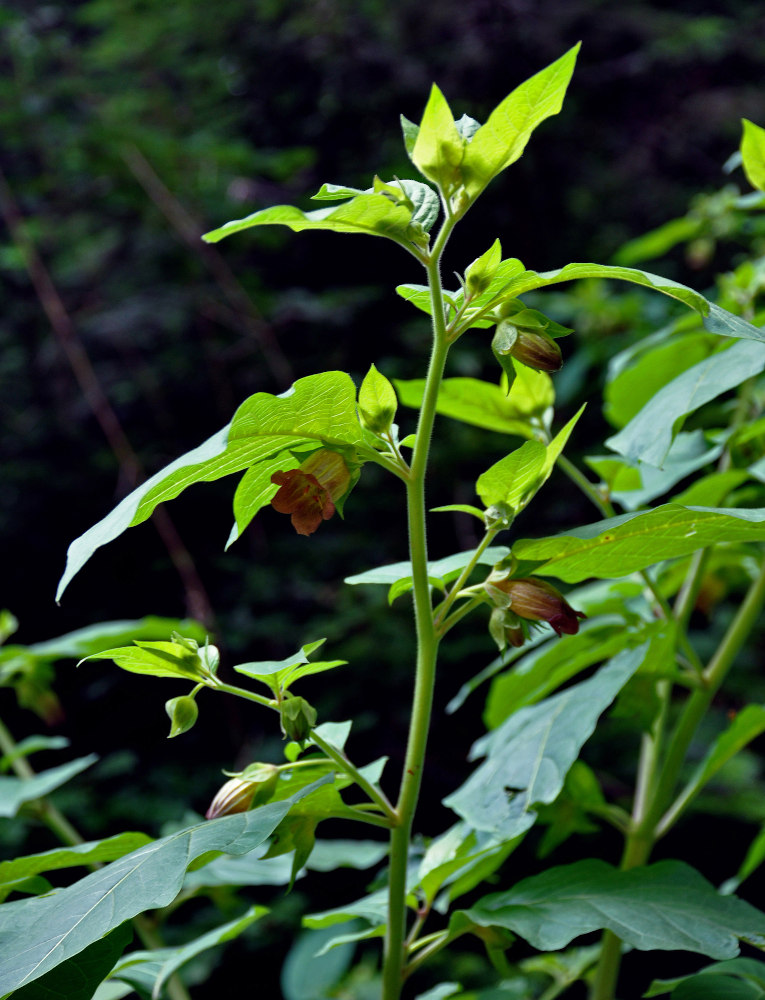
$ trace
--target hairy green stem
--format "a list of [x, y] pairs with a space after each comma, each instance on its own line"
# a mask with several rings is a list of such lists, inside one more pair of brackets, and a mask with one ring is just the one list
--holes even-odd
[[447, 217], [440, 231], [427, 266], [432, 308], [433, 344], [419, 417], [407, 491], [407, 511], [417, 647], [415, 684], [406, 753], [396, 810], [399, 824], [391, 832], [388, 883], [388, 919], [384, 951], [382, 1000], [399, 1000], [404, 975], [406, 924], [406, 884], [409, 848], [414, 815], [420, 791], [435, 682], [438, 637], [434, 627], [428, 568], [425, 492], [425, 478], [439, 390], [448, 351], [445, 309], [439, 270], [440, 257], [455, 221]]
[[470, 560], [455, 581], [445, 599], [437, 610], [435, 617], [436, 627], [444, 623], [446, 616], [484, 551], [490, 546], [498, 533], [498, 529], [487, 529], [482, 540], [476, 548]]

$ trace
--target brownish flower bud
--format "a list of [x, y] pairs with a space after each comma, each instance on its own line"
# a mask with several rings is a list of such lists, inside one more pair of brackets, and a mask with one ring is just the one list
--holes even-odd
[[557, 589], [544, 580], [533, 578], [492, 580], [490, 585], [508, 595], [510, 601], [508, 609], [520, 618], [535, 621], [547, 621], [557, 634], [577, 634], [579, 627], [579, 620], [586, 617], [583, 613], [572, 609]]
[[517, 360], [528, 367], [542, 372], [555, 372], [561, 369], [563, 362], [560, 348], [554, 339], [542, 331], [533, 331], [525, 329], [518, 329], [516, 340], [510, 353]]
[[276, 766], [267, 764], [251, 765], [247, 770], [247, 777], [241, 776], [233, 778], [223, 784], [216, 794], [205, 815], [205, 819], [213, 819], [226, 815], [243, 812], [266, 803], [273, 794], [279, 779], [279, 771]]

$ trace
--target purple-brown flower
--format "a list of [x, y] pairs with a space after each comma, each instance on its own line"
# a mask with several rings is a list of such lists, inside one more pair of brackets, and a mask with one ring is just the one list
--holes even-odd
[[491, 586], [507, 594], [510, 600], [508, 609], [520, 618], [535, 621], [547, 621], [559, 637], [564, 634], [577, 634], [579, 627], [579, 620], [586, 617], [584, 613], [574, 610], [555, 587], [543, 580], [534, 578], [521, 578], [491, 581]]
[[291, 521], [298, 534], [309, 535], [316, 531], [322, 521], [331, 518], [335, 512], [335, 500], [347, 491], [350, 481], [350, 473], [343, 459], [339, 454], [326, 450], [320, 450], [311, 455], [298, 469], [276, 472], [271, 477], [271, 482], [280, 487], [270, 504], [279, 512], [291, 515]]
[[510, 352], [511, 355], [523, 364], [538, 371], [549, 372], [555, 372], [561, 369], [563, 363], [561, 349], [554, 339], [541, 330], [533, 331], [519, 328], [516, 340]]

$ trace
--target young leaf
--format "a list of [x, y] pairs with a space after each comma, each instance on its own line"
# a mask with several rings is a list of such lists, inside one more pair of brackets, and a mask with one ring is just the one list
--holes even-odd
[[363, 424], [374, 433], [383, 433], [389, 429], [395, 417], [397, 406], [397, 400], [395, 392], [389, 380], [372, 364], [359, 389], [358, 402], [359, 411]]
[[23, 778], [0, 776], [0, 817], [9, 818], [15, 816], [22, 805], [47, 795], [67, 782], [97, 761], [97, 755], [91, 754], [70, 762], [47, 770], [28, 778]]
[[515, 510], [520, 510], [535, 491], [540, 478], [546, 455], [546, 448], [539, 441], [527, 441], [519, 448], [503, 458], [480, 476], [476, 484], [476, 492], [480, 497], [483, 504], [488, 507], [502, 503], [507, 504]]
[[521, 156], [533, 131], [543, 120], [560, 111], [567, 86], [571, 78], [579, 44], [555, 62], [516, 88], [491, 114], [486, 123], [477, 130], [465, 148], [462, 167], [464, 186], [473, 201], [494, 177]]
[[700, 548], [724, 542], [765, 540], [765, 508], [756, 509], [684, 507], [674, 504], [666, 504], [649, 511], [624, 514], [544, 539], [533, 540], [523, 539], [515, 543], [512, 550], [517, 558], [537, 563], [535, 572], [544, 576], [554, 576], [566, 582], [575, 583], [594, 577], [605, 579], [623, 577], [661, 561], [687, 555]]
[[456, 127], [453, 115], [444, 96], [434, 83], [427, 103], [415, 142], [410, 155], [413, 162], [424, 175], [435, 183], [447, 194], [460, 184], [461, 177], [459, 167], [463, 157], [465, 144]]
[[364, 233], [370, 235], [387, 237], [401, 243], [408, 243], [407, 234], [413, 213], [404, 205], [395, 203], [383, 194], [358, 194], [338, 207], [323, 208], [305, 212], [291, 206], [274, 206], [254, 213], [244, 219], [234, 220], [204, 235], [203, 239], [209, 243], [215, 243], [234, 233], [260, 225], [284, 225], [296, 232], [307, 230], [326, 230], [345, 233]]
[[160, 677], [172, 677], [199, 682], [204, 682], [210, 678], [210, 672], [199, 654], [183, 648], [176, 642], [147, 642], [135, 641], [133, 646], [101, 651], [85, 658], [82, 662], [97, 660], [111, 660], [119, 667], [129, 672]]
[[472, 298], [481, 294], [487, 290], [495, 276], [501, 261], [501, 244], [497, 238], [490, 248], [483, 254], [469, 265], [465, 272], [465, 283], [468, 295]]
[[111, 930], [143, 911], [168, 905], [180, 891], [188, 864], [211, 852], [244, 854], [263, 843], [299, 798], [313, 790], [310, 786], [286, 801], [271, 803], [259, 809], [195, 825], [153, 842], [50, 896], [2, 904], [0, 911], [0, 933], [2, 937], [4, 961], [0, 971], [0, 997], [37, 979], [56, 966], [78, 954]]
[[477, 742], [471, 750], [471, 758], [482, 756], [487, 758], [460, 788], [443, 801], [475, 829], [487, 831], [499, 840], [509, 840], [533, 826], [536, 816], [533, 806], [537, 803], [551, 803], [561, 791], [566, 774], [594, 729], [598, 718], [633, 674], [637, 671], [648, 649], [648, 643], [636, 649], [621, 652], [589, 679], [531, 707], [524, 708], [513, 715], [500, 727]]
[[657, 466], [662, 465], [685, 416], [692, 413], [711, 400], [761, 372], [765, 366], [765, 344], [744, 340], [694, 365], [662, 388], [620, 432], [607, 440], [607, 445], [629, 459]]
[[746, 119], [742, 119], [743, 131], [741, 150], [744, 171], [751, 185], [761, 191], [765, 191], [765, 129]]
[[720, 960], [738, 955], [737, 937], [760, 946], [765, 943], [765, 915], [737, 898], [722, 896], [698, 872], [681, 862], [667, 861], [622, 872], [599, 860], [583, 860], [524, 880], [508, 891], [486, 896], [467, 912], [467, 917], [481, 926], [501, 926], [517, 934], [542, 951], [558, 950], [580, 935], [609, 928], [627, 944], [640, 950], [680, 950], [698, 952]]

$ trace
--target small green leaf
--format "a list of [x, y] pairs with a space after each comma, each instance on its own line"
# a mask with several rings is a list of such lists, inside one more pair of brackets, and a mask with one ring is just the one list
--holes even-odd
[[372, 364], [360, 387], [358, 399], [359, 412], [363, 423], [368, 429], [377, 434], [388, 431], [395, 417], [398, 403], [395, 392], [389, 380]]
[[558, 950], [580, 935], [609, 928], [627, 944], [640, 950], [680, 950], [698, 952], [717, 959], [733, 958], [738, 952], [737, 937], [760, 946], [765, 942], [765, 915], [739, 899], [720, 895], [699, 873], [681, 862], [667, 861], [622, 872], [599, 860], [583, 860], [524, 880], [506, 892], [488, 895], [466, 913], [468, 918], [482, 926], [500, 926], [520, 935], [540, 951]]
[[543, 576], [554, 576], [566, 582], [575, 583], [593, 577], [606, 579], [623, 577], [661, 561], [687, 555], [700, 548], [724, 542], [765, 540], [765, 509], [756, 509], [684, 507], [674, 504], [665, 504], [652, 510], [621, 515], [544, 539], [533, 540], [523, 539], [515, 543], [512, 550], [517, 558], [537, 562], [536, 572]]
[[741, 150], [744, 171], [751, 185], [761, 191], [765, 191], [765, 129], [746, 119], [742, 119], [743, 131]]
[[537, 441], [526, 441], [521, 447], [503, 458], [480, 476], [476, 484], [476, 491], [486, 508], [501, 503], [505, 503], [519, 511], [535, 490], [545, 461], [546, 451], [544, 445]]
[[215, 243], [230, 235], [256, 226], [269, 225], [283, 225], [296, 232], [307, 230], [325, 230], [344, 233], [360, 233], [391, 238], [398, 242], [408, 243], [407, 233], [412, 217], [411, 211], [402, 205], [398, 205], [382, 194], [358, 194], [350, 200], [338, 206], [304, 212], [296, 207], [281, 205], [258, 211], [245, 218], [232, 221], [204, 235], [203, 239], [209, 243]]
[[453, 115], [444, 96], [438, 87], [434, 83], [430, 94], [410, 157], [421, 173], [438, 185], [447, 195], [459, 185], [461, 178], [459, 167], [464, 153], [465, 143], [456, 127]]
[[117, 648], [96, 653], [84, 658], [83, 662], [98, 660], [111, 660], [119, 667], [129, 672], [160, 677], [174, 677], [197, 682], [205, 682], [210, 679], [211, 674], [199, 654], [186, 649], [176, 642], [143, 642], [136, 640], [133, 646]]
[[465, 272], [465, 282], [468, 294], [472, 298], [481, 294], [487, 290], [495, 276], [501, 261], [501, 244], [497, 238], [490, 248], [483, 254], [469, 265]]
[[411, 158], [418, 136], [420, 127], [406, 118], [405, 116], [401, 115], [400, 120], [406, 151], [410, 158]]
[[0, 776], [0, 817], [12, 818], [24, 804], [46, 796], [89, 767], [99, 759], [94, 753], [70, 762], [47, 770], [28, 778], [23, 778]]
[[474, 200], [495, 176], [521, 156], [532, 133], [543, 120], [560, 111], [568, 84], [572, 75], [579, 44], [555, 62], [516, 88], [491, 114], [486, 123], [477, 130], [465, 148], [463, 163], [463, 176], [466, 190]]
[[169, 699], [165, 705], [165, 709], [171, 721], [169, 739], [189, 731], [197, 721], [198, 715], [198, 707], [193, 697], [186, 695]]
[[[391, 586], [401, 580], [410, 578], [412, 573], [411, 562], [400, 562], [380, 567], [346, 578], [345, 583], [353, 585], [362, 584], [377, 584]], [[435, 561], [431, 561], [428, 565], [429, 576], [440, 581], [444, 585], [457, 577], [474, 555], [474, 550], [469, 550]], [[502, 546], [494, 546], [486, 549], [478, 561], [478, 565], [494, 565], [509, 554], [509, 548]]]
[[434, 508], [431, 508], [431, 512], [459, 512], [469, 514], [477, 518], [483, 523], [484, 521], [484, 511], [472, 505], [458, 504], [452, 504]]

